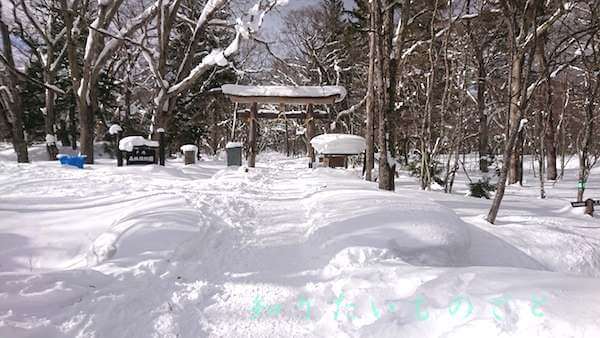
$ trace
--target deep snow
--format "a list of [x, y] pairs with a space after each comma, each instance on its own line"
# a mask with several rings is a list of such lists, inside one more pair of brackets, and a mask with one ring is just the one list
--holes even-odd
[[[168, 162], [167, 167], [147, 166], [116, 167], [115, 160], [101, 159], [82, 170], [52, 162], [14, 163], [12, 150], [2, 144], [0, 154], [0, 337], [495, 337], [600, 337], [600, 218], [591, 219], [567, 204], [574, 192], [574, 170], [568, 169], [566, 178], [548, 189], [549, 200], [538, 200], [535, 178], [529, 177], [531, 186], [509, 188], [496, 225], [489, 225], [482, 219], [491, 201], [465, 197], [464, 178], [459, 177], [456, 194], [418, 191], [414, 178], [403, 175], [397, 179], [397, 193], [378, 191], [375, 184], [360, 180], [360, 169], [307, 169], [307, 158], [289, 159], [274, 153], [260, 154], [257, 169], [226, 168], [222, 159], [213, 158], [185, 167], [180, 159]], [[585, 196], [600, 196], [599, 170], [593, 173]], [[43, 145], [32, 149], [33, 160], [44, 158]]]

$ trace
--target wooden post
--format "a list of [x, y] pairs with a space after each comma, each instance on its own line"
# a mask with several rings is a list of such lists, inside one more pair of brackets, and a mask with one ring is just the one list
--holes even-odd
[[307, 147], [309, 159], [309, 168], [312, 168], [315, 161], [315, 157], [314, 148], [313, 148], [311, 143], [310, 142], [314, 135], [314, 127], [313, 110], [313, 106], [312, 104], [308, 104], [307, 111], [307, 117], [306, 115], [307, 122], [307, 132], [306, 130], [308, 141]]
[[165, 133], [164, 129], [159, 129], [159, 162], [161, 166], [165, 166]]
[[116, 155], [118, 167], [122, 167], [123, 165], [123, 156], [121, 151], [119, 147], [120, 141], [122, 137], [122, 131], [119, 131], [116, 135]]
[[285, 120], [285, 141], [286, 151], [287, 157], [290, 157], [290, 153], [289, 138], [288, 124], [288, 120], [286, 118]]
[[[286, 116], [284, 114], [285, 128], [285, 144], [287, 157], [290, 157], [289, 136], [288, 125], [288, 121]], [[283, 103], [281, 103], [279, 107], [280, 113], [285, 114], [285, 104]]]
[[593, 217], [594, 209], [594, 200], [592, 199], [587, 199], [585, 202], [585, 211], [584, 213], [588, 215]]
[[257, 128], [256, 124], [257, 114], [257, 102], [252, 103], [250, 112], [249, 123], [249, 146], [248, 163], [248, 167], [254, 168], [256, 161], [256, 150]]

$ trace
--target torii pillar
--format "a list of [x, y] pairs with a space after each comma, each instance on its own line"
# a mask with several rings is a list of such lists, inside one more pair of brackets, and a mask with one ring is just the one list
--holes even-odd
[[285, 103], [280, 103], [279, 108], [280, 113], [284, 115], [283, 115], [285, 123], [285, 144], [287, 157], [290, 157], [289, 136], [289, 132], [288, 129], [289, 129], [288, 125], [288, 121], [286, 115], [285, 117]]
[[310, 142], [314, 135], [315, 124], [314, 123], [313, 108], [313, 104], [308, 104], [306, 118], [307, 130], [306, 130], [308, 141], [307, 146], [307, 150], [310, 160], [309, 164], [309, 168], [312, 168], [315, 161], [315, 153], [311, 143]]
[[256, 153], [257, 131], [257, 104], [255, 101], [251, 106], [249, 118], [249, 150], [247, 162], [248, 162], [248, 167], [253, 168], [255, 167], [256, 159]]

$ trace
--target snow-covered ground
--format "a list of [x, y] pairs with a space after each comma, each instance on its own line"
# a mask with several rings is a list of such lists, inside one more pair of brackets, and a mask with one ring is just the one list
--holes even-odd
[[[591, 218], [568, 205], [575, 193], [575, 170], [568, 169], [565, 179], [548, 188], [548, 200], [539, 200], [536, 179], [530, 176], [525, 187], [509, 187], [496, 226], [483, 221], [491, 201], [465, 197], [465, 176], [458, 177], [455, 194], [418, 191], [414, 177], [400, 176], [395, 193], [378, 191], [375, 184], [361, 180], [359, 170], [307, 169], [307, 159], [289, 159], [274, 153], [260, 154], [257, 169], [226, 168], [221, 158], [208, 159], [187, 167], [179, 160], [169, 161], [166, 167], [146, 166], [116, 167], [115, 160], [101, 159], [82, 170], [44, 161], [44, 147], [32, 148], [33, 164], [16, 164], [10, 147], [0, 144], [0, 337], [513, 337], [600, 337], [600, 217]], [[585, 195], [600, 198], [600, 170], [594, 170]]]

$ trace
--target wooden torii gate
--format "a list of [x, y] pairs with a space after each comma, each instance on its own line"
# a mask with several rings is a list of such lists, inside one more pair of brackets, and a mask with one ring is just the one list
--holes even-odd
[[[255, 86], [233, 85], [222, 85], [222, 92], [235, 103], [250, 104], [250, 109], [239, 112], [237, 117], [247, 118], [249, 125], [249, 138], [248, 167], [255, 167], [257, 149], [256, 145], [257, 137], [257, 120], [261, 118], [271, 119], [284, 118], [297, 118], [304, 119], [306, 123], [306, 131], [308, 139], [308, 153], [311, 162], [310, 167], [315, 161], [315, 152], [310, 142], [315, 132], [314, 120], [328, 117], [324, 114], [315, 113], [313, 105], [318, 104], [332, 104], [340, 102], [345, 98], [346, 92], [343, 86], [306, 86], [302, 87], [284, 86]], [[258, 103], [265, 104], [279, 104], [280, 112], [258, 111]], [[285, 104], [307, 105], [306, 111], [285, 113]]]

